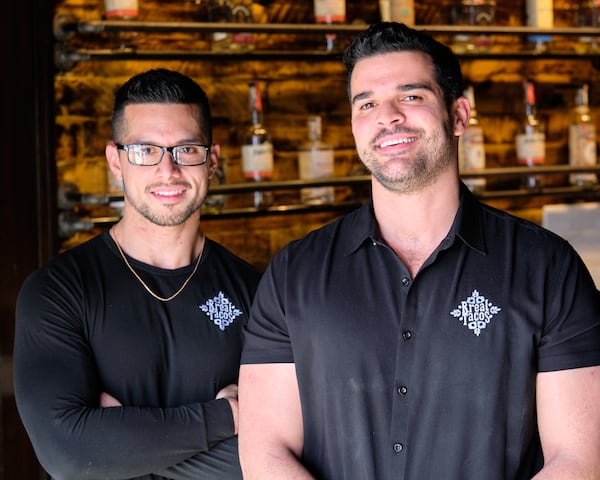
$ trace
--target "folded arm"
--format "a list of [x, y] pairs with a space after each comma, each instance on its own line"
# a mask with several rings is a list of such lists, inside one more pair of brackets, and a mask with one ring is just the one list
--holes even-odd
[[283, 479], [308, 480], [313, 478], [301, 463], [304, 439], [303, 434], [302, 414], [294, 364], [282, 363], [280, 364], [262, 364], [242, 365], [240, 371], [239, 389], [240, 395], [240, 432], [239, 436], [240, 458], [244, 479], [253, 480]]
[[41, 464], [54, 477], [64, 479], [105, 478], [132, 478], [163, 470], [208, 450], [217, 443], [234, 435], [235, 427], [229, 400], [224, 398], [166, 408], [143, 405], [129, 405], [113, 408], [101, 408], [99, 398], [104, 389], [97, 366], [96, 355], [89, 343], [90, 332], [83, 328], [79, 320], [83, 315], [78, 306], [83, 302], [72, 293], [76, 288], [51, 291], [40, 281], [27, 283], [23, 288], [18, 300], [14, 356], [15, 395], [19, 412]]
[[537, 380], [537, 396], [538, 424], [544, 457], [544, 467], [533, 479], [538, 480], [568, 479], [573, 480], [600, 480], [600, 366], [539, 373]]

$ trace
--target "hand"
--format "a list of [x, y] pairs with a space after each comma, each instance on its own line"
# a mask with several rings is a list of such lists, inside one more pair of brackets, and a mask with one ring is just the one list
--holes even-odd
[[100, 395], [100, 405], [102, 408], [115, 407], [119, 407], [123, 405], [115, 398], [109, 394], [103, 391]]
[[234, 425], [234, 432], [237, 436], [238, 430], [238, 388], [237, 384], [230, 384], [220, 390], [216, 395], [216, 399], [224, 398], [228, 400], [230, 405], [233, 417]]

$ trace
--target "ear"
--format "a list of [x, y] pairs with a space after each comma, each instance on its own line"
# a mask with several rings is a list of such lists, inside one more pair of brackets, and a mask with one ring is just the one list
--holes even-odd
[[122, 181], [123, 177], [121, 168], [120, 157], [118, 150], [113, 140], [111, 140], [106, 146], [105, 153], [108, 165], [112, 173], [118, 180]]
[[210, 148], [209, 157], [207, 162], [208, 174], [208, 179], [212, 179], [214, 175], [218, 165], [218, 161], [220, 152], [220, 144], [212, 144]]
[[454, 106], [454, 136], [461, 136], [468, 127], [470, 115], [470, 106], [469, 102], [467, 98], [462, 96], [455, 101]]

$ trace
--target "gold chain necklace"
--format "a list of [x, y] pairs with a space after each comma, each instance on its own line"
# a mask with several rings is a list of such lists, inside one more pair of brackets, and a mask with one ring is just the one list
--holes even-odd
[[136, 278], [150, 295], [156, 299], [163, 302], [167, 302], [173, 299], [179, 295], [189, 283], [196, 272], [199, 266], [200, 260], [202, 256], [202, 250], [199, 254], [194, 268], [192, 272], [182, 285], [174, 294], [169, 297], [165, 298], [160, 296], [153, 292], [150, 288], [133, 268], [127, 259], [118, 241], [117, 240], [116, 235], [113, 230], [113, 239], [116, 245], [118, 250], [126, 265]]

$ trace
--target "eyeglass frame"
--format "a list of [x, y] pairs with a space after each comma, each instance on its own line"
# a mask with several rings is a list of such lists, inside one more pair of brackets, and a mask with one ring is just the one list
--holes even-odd
[[[160, 164], [166, 152], [170, 153], [173, 163], [179, 166], [200, 166], [206, 164], [210, 156], [210, 151], [211, 145], [207, 145], [193, 142], [168, 147], [147, 143], [120, 144], [115, 142], [114, 144], [117, 150], [122, 150], [126, 152], [127, 162], [133, 165], [145, 167], [148, 166], [155, 166]], [[161, 155], [158, 162], [150, 164], [143, 164], [132, 162], [129, 156], [129, 150], [133, 147], [138, 147], [141, 146], [147, 146], [156, 147], [162, 150]], [[177, 148], [188, 146], [204, 147], [205, 151], [205, 157], [203, 163], [187, 164], [183, 164], [179, 162], [179, 154]]]

